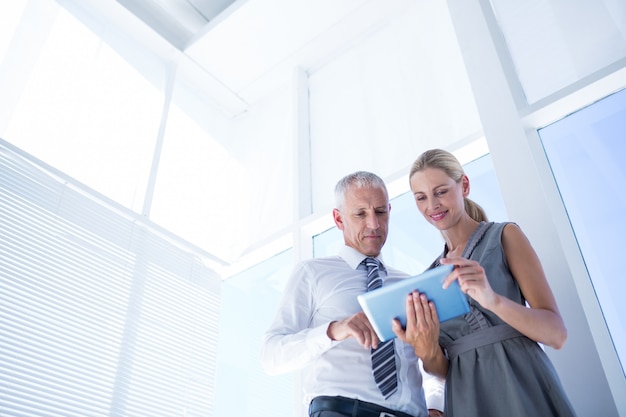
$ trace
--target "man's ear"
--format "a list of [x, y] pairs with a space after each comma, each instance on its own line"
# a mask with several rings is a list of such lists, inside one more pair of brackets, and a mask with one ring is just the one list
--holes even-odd
[[333, 208], [333, 218], [336, 225], [338, 229], [343, 231], [344, 229], [344, 227], [342, 215], [339, 209], [335, 208], [334, 210]]

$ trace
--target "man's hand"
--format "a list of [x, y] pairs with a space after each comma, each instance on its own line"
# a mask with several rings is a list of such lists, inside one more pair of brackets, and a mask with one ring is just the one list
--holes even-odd
[[429, 417], [443, 417], [444, 415], [442, 411], [434, 409], [430, 409], [428, 410], [429, 414], [428, 413]]
[[352, 337], [356, 339], [360, 345], [367, 349], [374, 348], [378, 348], [379, 340], [374, 330], [365, 314], [362, 312], [358, 313], [340, 321], [335, 321], [330, 324], [327, 331], [327, 334], [330, 339], [340, 341]]

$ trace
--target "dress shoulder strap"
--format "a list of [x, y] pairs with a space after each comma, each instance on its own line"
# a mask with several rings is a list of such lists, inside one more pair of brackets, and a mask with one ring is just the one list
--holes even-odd
[[[468, 260], [475, 248], [481, 240], [489, 228], [492, 226], [493, 222], [488, 222], [482, 221], [472, 233], [464, 250], [462, 256]], [[444, 250], [427, 269], [431, 269], [435, 267], [440, 266], [440, 259], [447, 254], [447, 247], [444, 246]]]
[[489, 228], [492, 226], [493, 222], [488, 222], [482, 221], [477, 227], [472, 234], [463, 252], [462, 257], [469, 259], [477, 245], [478, 245]]

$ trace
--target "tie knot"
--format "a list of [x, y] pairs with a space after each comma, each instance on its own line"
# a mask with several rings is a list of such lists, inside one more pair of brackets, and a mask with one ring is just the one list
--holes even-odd
[[367, 257], [361, 262], [366, 266], [368, 274], [368, 279], [367, 284], [368, 292], [378, 288], [382, 287], [382, 279], [379, 272], [383, 267], [379, 260], [372, 257]]
[[363, 264], [367, 267], [368, 271], [372, 269], [373, 268], [381, 268], [382, 266], [379, 260], [373, 257], [367, 257], [362, 261], [362, 265]]

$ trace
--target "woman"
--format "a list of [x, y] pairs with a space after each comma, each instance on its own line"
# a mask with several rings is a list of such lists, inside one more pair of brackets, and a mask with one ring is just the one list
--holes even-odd
[[444, 250], [431, 267], [441, 264], [451, 264], [456, 266], [444, 283], [444, 288], [456, 279], [467, 297], [472, 310], [466, 315], [439, 324], [434, 305], [426, 300], [425, 296], [415, 292], [407, 299], [407, 323], [404, 330], [396, 320], [394, 330], [400, 339], [413, 345], [416, 355], [422, 359], [426, 372], [446, 378], [445, 415], [449, 417], [496, 416], [518, 417], [537, 416], [575, 416], [551, 362], [538, 343], [559, 349], [565, 344], [567, 332], [538, 257], [521, 229], [515, 223], [488, 223], [482, 209], [469, 199], [470, 183], [457, 159], [447, 151], [434, 149], [422, 154], [414, 163], [410, 173], [410, 184], [418, 208], [427, 221], [440, 231], [445, 241]]

